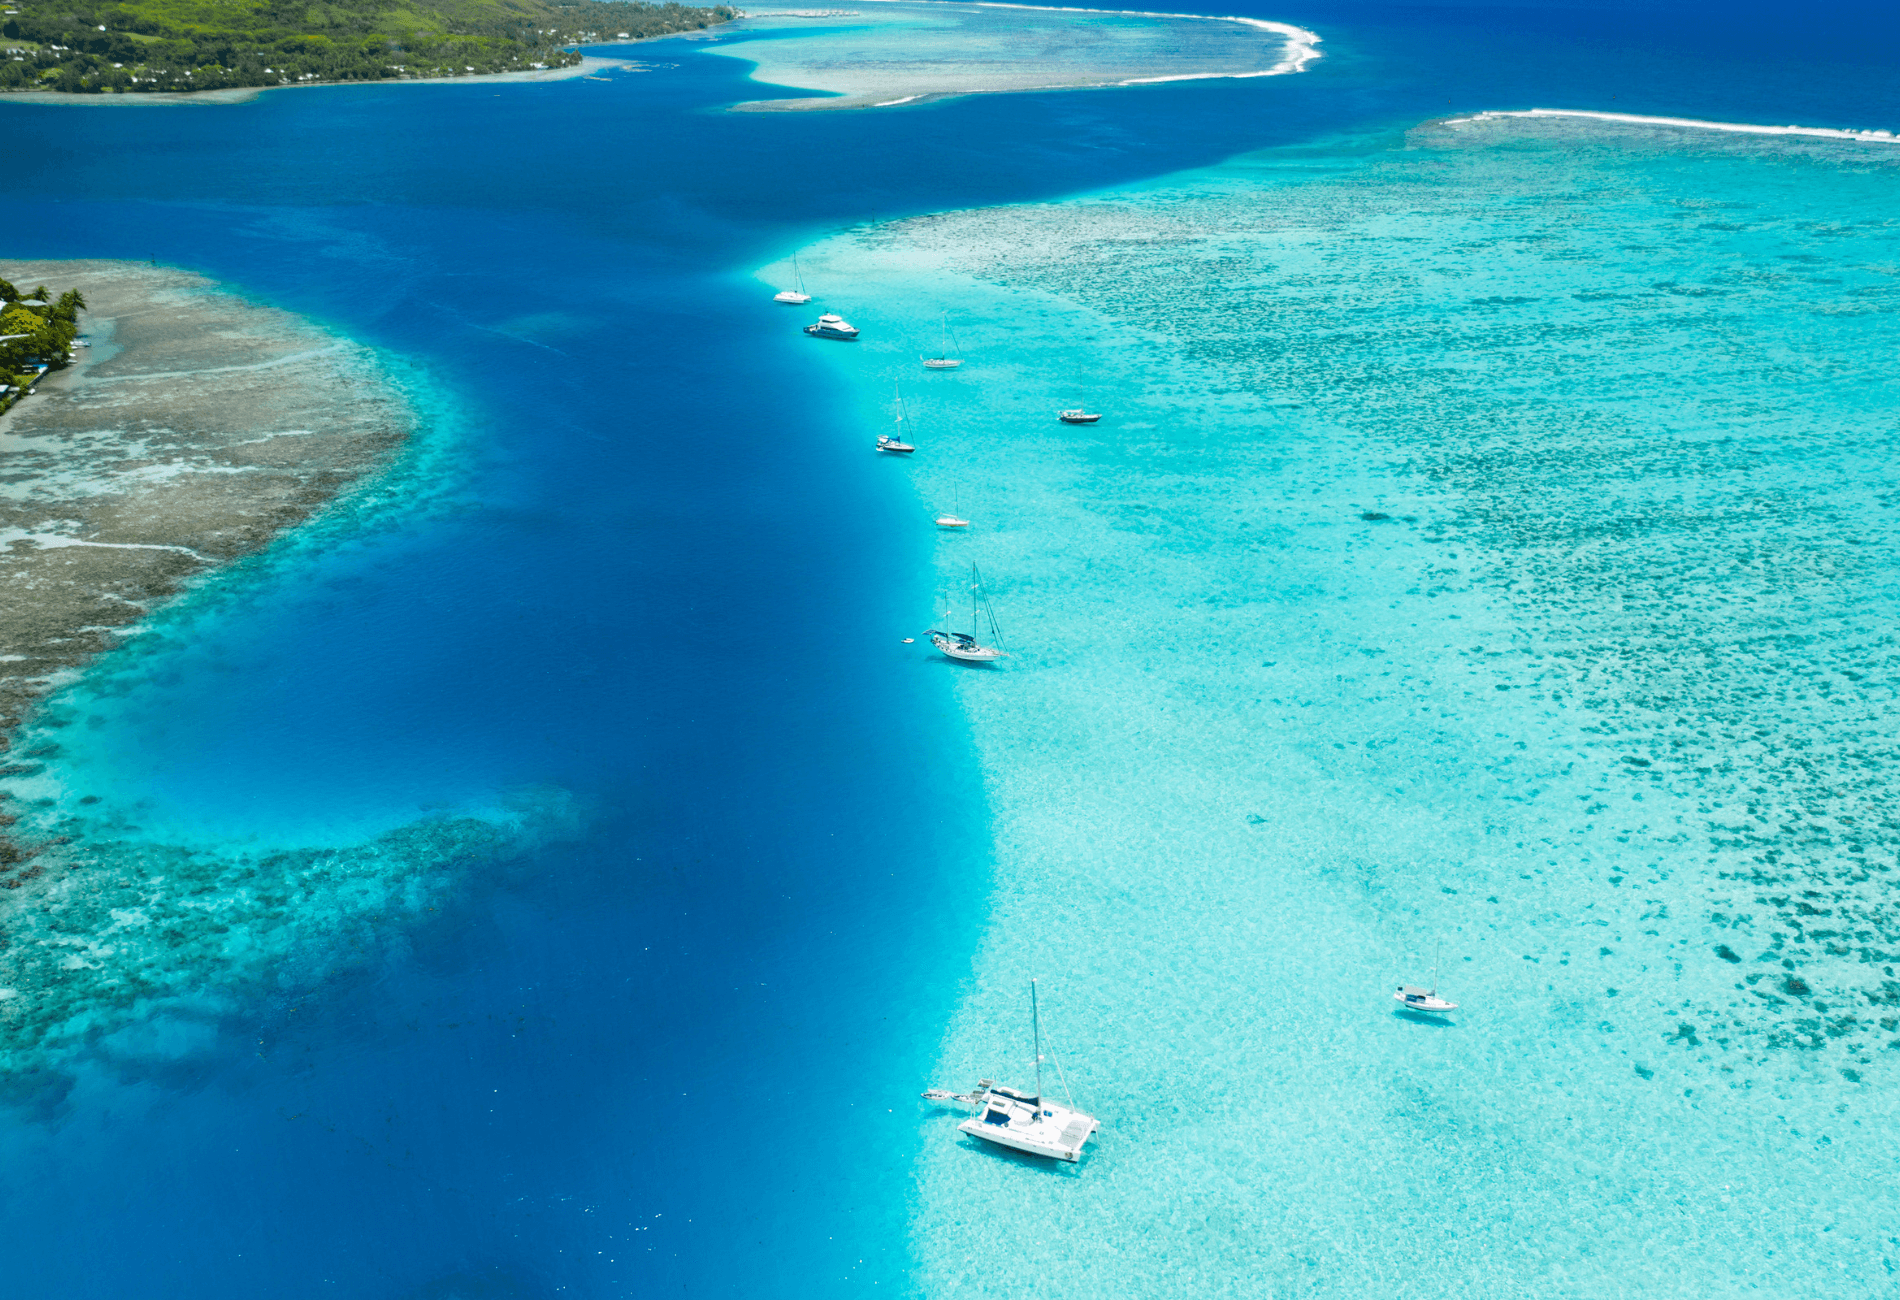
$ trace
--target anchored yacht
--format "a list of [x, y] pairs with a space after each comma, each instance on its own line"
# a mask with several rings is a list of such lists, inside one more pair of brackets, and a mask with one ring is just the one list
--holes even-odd
[[860, 331], [836, 314], [827, 313], [822, 315], [816, 323], [804, 327], [804, 332], [810, 336], [845, 340], [856, 340]]
[[907, 412], [901, 397], [901, 389], [896, 389], [895, 394], [897, 429], [894, 435], [879, 434], [875, 447], [879, 452], [900, 455], [909, 455], [915, 451], [915, 446], [906, 439]]
[[[979, 571], [973, 562], [971, 570], [972, 612], [972, 631], [968, 634], [947, 629], [951, 621], [950, 612], [946, 610], [946, 630], [931, 629], [927, 633], [933, 645], [947, 657], [966, 662], [990, 662], [1007, 656], [1007, 652], [1000, 648], [1000, 635], [991, 606], [983, 590]], [[986, 645], [979, 641], [976, 632], [986, 617], [992, 644]]]
[[1061, 422], [1074, 425], [1087, 424], [1093, 424], [1102, 418], [1100, 413], [1092, 413], [1080, 408], [1058, 411], [1058, 417]]
[[[1076, 1108], [1063, 1078], [1066, 1107], [1044, 1096], [1042, 1084], [1042, 1050], [1035, 984], [1031, 982], [1032, 1022], [1036, 1052], [1035, 1059], [1036, 1088], [1031, 1094], [984, 1079], [968, 1094], [956, 1094], [944, 1089], [932, 1089], [924, 1093], [924, 1099], [968, 1105], [978, 1114], [960, 1124], [958, 1131], [1017, 1151], [1077, 1163], [1085, 1143], [1099, 1128], [1099, 1121]], [[1058, 1076], [1062, 1077], [1060, 1063], [1056, 1061]]]
[[796, 257], [794, 253], [795, 288], [781, 291], [773, 296], [775, 302], [791, 305], [802, 305], [811, 301], [811, 295], [805, 291], [802, 281], [802, 274], [799, 270]]
[[1405, 1010], [1427, 1014], [1443, 1014], [1457, 1009], [1458, 1004], [1439, 998], [1436, 993], [1436, 979], [1438, 971], [1438, 961], [1435, 953], [1431, 988], [1401, 985], [1396, 989], [1395, 998]]
[[935, 370], [945, 370], [960, 367], [963, 361], [949, 356], [947, 342], [947, 312], [943, 317], [940, 327], [940, 349], [936, 356], [922, 358], [923, 365], [927, 368]]

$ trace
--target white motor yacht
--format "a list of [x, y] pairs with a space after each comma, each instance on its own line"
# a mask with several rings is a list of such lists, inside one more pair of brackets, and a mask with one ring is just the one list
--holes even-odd
[[1084, 1144], [1099, 1128], [1099, 1121], [1075, 1108], [1072, 1096], [1065, 1107], [1044, 1096], [1042, 1085], [1042, 1051], [1035, 985], [1031, 981], [1032, 1021], [1036, 1051], [1035, 1061], [1036, 1085], [1033, 1094], [997, 1084], [985, 1078], [968, 1095], [935, 1088], [922, 1094], [928, 1100], [965, 1104], [974, 1108], [977, 1114], [959, 1125], [959, 1132], [1016, 1150], [1073, 1163], [1079, 1160]]
[[799, 270], [795, 254], [794, 256], [795, 288], [781, 291], [774, 295], [774, 301], [782, 304], [795, 305], [802, 305], [811, 301], [811, 295], [805, 291], [802, 281], [802, 274]]
[[816, 323], [804, 327], [804, 333], [816, 337], [849, 340], [856, 340], [860, 331], [836, 314], [827, 313], [822, 315]]

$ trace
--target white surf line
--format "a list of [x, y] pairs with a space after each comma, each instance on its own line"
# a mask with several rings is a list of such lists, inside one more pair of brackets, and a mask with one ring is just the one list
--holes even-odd
[[1585, 110], [1556, 110], [1535, 108], [1528, 110], [1494, 110], [1460, 118], [1446, 119], [1443, 124], [1450, 125], [1507, 118], [1562, 117], [1589, 119], [1645, 125], [1658, 125], [1738, 133], [1850, 140], [1869, 143], [1900, 144], [1900, 136], [1888, 130], [1862, 130], [1732, 123], [1706, 120], [1626, 114]]
[[[1290, 24], [1239, 16], [1223, 16], [1154, 11], [1135, 11], [1099, 8], [1008, 3], [1003, 0], [964, 0], [972, 6], [1035, 11], [1152, 17], [1235, 23], [1277, 33], [1290, 39], [1288, 56], [1271, 70], [1248, 73], [1207, 73], [1135, 79], [1096, 85], [1129, 85], [1181, 80], [1229, 78], [1237, 79], [1299, 72], [1322, 55], [1317, 48], [1322, 38], [1312, 31]], [[913, 3], [917, 0], [865, 0], [869, 3]]]
[[19, 529], [0, 530], [0, 549], [11, 548], [16, 542], [32, 542], [38, 549], [56, 549], [68, 547], [97, 547], [115, 549], [149, 549], [179, 552], [207, 565], [212, 564], [211, 560], [188, 547], [163, 544], [106, 543], [87, 541], [54, 534], [34, 533]]

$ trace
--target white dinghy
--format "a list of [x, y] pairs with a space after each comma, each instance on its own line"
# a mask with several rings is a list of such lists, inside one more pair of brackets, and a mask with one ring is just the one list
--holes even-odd
[[983, 1080], [969, 1094], [956, 1094], [940, 1088], [924, 1092], [924, 1099], [968, 1105], [977, 1110], [977, 1114], [959, 1125], [959, 1131], [992, 1143], [1039, 1156], [1077, 1163], [1085, 1143], [1099, 1129], [1099, 1121], [1075, 1108], [1058, 1060], [1055, 1064], [1069, 1104], [1064, 1106], [1044, 1096], [1042, 1084], [1042, 1049], [1035, 982], [1031, 980], [1032, 1028], [1034, 1034], [1036, 1087], [1031, 1094]]

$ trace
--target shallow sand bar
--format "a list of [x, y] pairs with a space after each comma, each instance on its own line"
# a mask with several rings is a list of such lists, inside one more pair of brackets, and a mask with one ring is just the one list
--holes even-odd
[[898, 3], [870, 0], [837, 17], [807, 18], [792, 10], [754, 13], [739, 25], [759, 32], [762, 38], [712, 47], [711, 52], [756, 62], [755, 80], [832, 92], [835, 97], [765, 100], [738, 106], [751, 111], [886, 107], [964, 94], [1125, 85], [1190, 79], [1252, 77], [1299, 71], [1317, 55], [1318, 36], [1293, 26], [1254, 19], [993, 4]]

